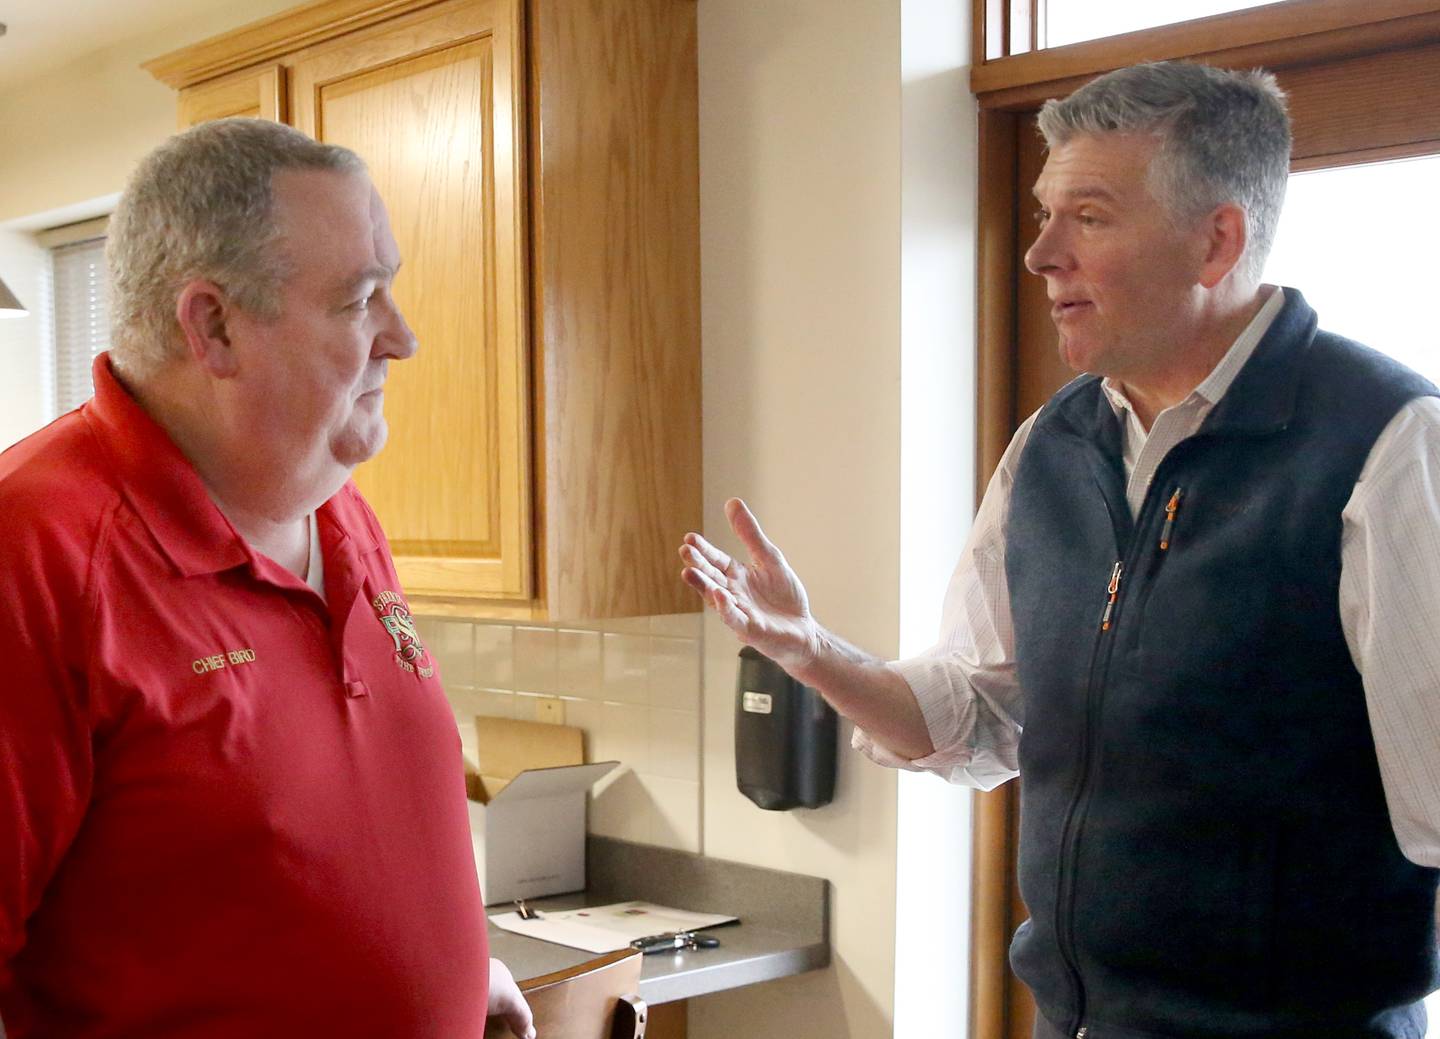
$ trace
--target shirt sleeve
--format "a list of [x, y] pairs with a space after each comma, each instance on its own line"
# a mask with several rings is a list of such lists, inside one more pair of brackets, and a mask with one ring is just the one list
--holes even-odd
[[56, 559], [75, 558], [73, 549], [53, 534], [17, 521], [0, 548], [0, 584], [5, 590], [5, 619], [0, 625], [0, 657], [6, 674], [0, 685], [0, 1013], [9, 1018], [18, 1011], [12, 964], [25, 943], [26, 925], [75, 835], [89, 800], [93, 770], [90, 731], [84, 698], [84, 630], [89, 619], [79, 615], [83, 596], [70, 594], [84, 578], [44, 572]]
[[1364, 685], [1367, 707], [1391, 820], [1401, 850], [1420, 866], [1440, 867], [1440, 637], [1440, 486], [1440, 398], [1422, 398], [1401, 409], [1376, 442], [1343, 513], [1340, 609], [1344, 634]]
[[934, 772], [953, 783], [989, 790], [1018, 775], [1018, 744], [1023, 725], [1023, 701], [1015, 667], [1013, 630], [1005, 571], [1004, 531], [1015, 470], [1034, 421], [1034, 414], [1016, 432], [988, 486], [948, 588], [938, 642], [924, 653], [889, 665], [907, 681], [920, 707], [935, 752], [913, 761], [895, 754], [857, 727], [851, 745], [882, 766]]

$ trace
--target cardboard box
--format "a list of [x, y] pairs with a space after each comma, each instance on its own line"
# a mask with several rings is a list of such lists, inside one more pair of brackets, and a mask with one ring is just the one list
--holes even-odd
[[467, 778], [471, 832], [479, 880], [486, 905], [583, 890], [585, 884], [586, 793], [594, 782], [617, 766], [617, 761], [583, 764], [583, 733], [570, 727], [498, 718], [476, 718], [477, 761]]

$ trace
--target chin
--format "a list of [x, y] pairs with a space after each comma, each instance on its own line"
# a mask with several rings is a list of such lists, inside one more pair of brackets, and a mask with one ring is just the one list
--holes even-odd
[[386, 443], [388, 435], [388, 425], [381, 418], [358, 429], [352, 428], [346, 430], [331, 441], [331, 452], [336, 461], [345, 466], [352, 468], [369, 460], [379, 453]]

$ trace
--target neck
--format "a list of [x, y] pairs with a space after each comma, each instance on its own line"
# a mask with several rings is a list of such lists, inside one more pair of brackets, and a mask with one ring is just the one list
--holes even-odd
[[313, 483], [294, 479], [307, 468], [294, 460], [270, 456], [257, 441], [226, 435], [225, 409], [205, 381], [193, 377], [182, 363], [174, 363], [141, 382], [117, 373], [117, 378], [145, 412], [162, 427], [197, 472], [210, 498], [247, 543], [302, 579], [308, 567], [309, 545], [308, 514], [339, 488], [318, 495]]
[[1157, 415], [1188, 397], [1212, 372], [1262, 307], [1268, 296], [1258, 285], [1210, 290], [1195, 311], [1188, 331], [1171, 331], [1180, 347], [1166, 357], [1166, 367], [1155, 372], [1120, 377], [1119, 381], [1141, 424], [1148, 431]]

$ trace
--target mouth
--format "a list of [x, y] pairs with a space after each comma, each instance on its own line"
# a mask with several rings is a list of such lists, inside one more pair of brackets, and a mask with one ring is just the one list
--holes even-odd
[[1094, 305], [1091, 301], [1083, 299], [1069, 299], [1061, 298], [1053, 302], [1051, 311], [1052, 319], [1057, 323], [1062, 321], [1076, 318], [1088, 312]]

